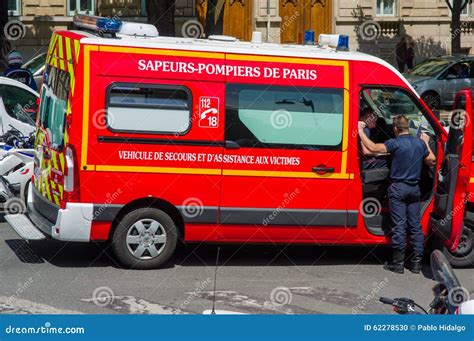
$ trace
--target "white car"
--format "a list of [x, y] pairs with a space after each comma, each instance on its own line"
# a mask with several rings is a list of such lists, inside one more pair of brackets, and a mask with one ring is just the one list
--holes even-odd
[[22, 83], [12, 79], [4, 77], [0, 77], [0, 135], [3, 136], [7, 131], [11, 129], [11, 126], [20, 131], [23, 136], [28, 137], [36, 128], [37, 99], [39, 98], [39, 94], [28, 86]]

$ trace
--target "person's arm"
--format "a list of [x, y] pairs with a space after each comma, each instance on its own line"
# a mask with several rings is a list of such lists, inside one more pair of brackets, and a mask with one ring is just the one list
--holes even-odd
[[[372, 156], [375, 154], [371, 153], [361, 142], [361, 151], [364, 156]], [[366, 131], [368, 130], [368, 128], [364, 128], [364, 131], [366, 135], [370, 139], [369, 135], [370, 136]]]
[[362, 154], [366, 156], [370, 156], [375, 155], [369, 151], [365, 146], [366, 145], [362, 144], [361, 145]]
[[366, 148], [367, 149], [369, 153], [373, 154], [382, 153], [387, 153], [387, 148], [386, 150], [385, 144], [372, 142], [367, 136], [364, 131], [365, 126], [366, 128], [366, 123], [364, 122], [359, 122], [358, 125], [358, 132], [361, 140], [362, 146]]
[[428, 151], [428, 154], [424, 159], [425, 164], [429, 166], [433, 166], [436, 165], [436, 158], [429, 145], [429, 142], [430, 138], [427, 134], [423, 133], [422, 133], [420, 137], [422, 139], [426, 146]]

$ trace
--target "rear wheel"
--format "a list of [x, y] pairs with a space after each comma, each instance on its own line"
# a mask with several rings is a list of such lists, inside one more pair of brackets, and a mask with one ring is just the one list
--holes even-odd
[[170, 216], [161, 210], [154, 208], [140, 208], [126, 214], [119, 222], [114, 230], [111, 240], [114, 253], [117, 258], [121, 263], [130, 268], [141, 269], [150, 269], [157, 268], [164, 264], [173, 254], [175, 250], [177, 242], [178, 230]]
[[467, 210], [464, 220], [464, 226], [459, 239], [459, 243], [457, 248], [452, 252], [446, 248], [443, 248], [443, 251], [450, 264], [454, 267], [461, 268], [471, 267], [474, 266], [474, 224], [474, 213]]
[[474, 266], [474, 254], [473, 241], [474, 233], [472, 228], [465, 224], [460, 239], [458, 246], [454, 252], [452, 252], [445, 247], [444, 246], [443, 251], [450, 264], [454, 267], [470, 267]]
[[428, 91], [421, 96], [422, 100], [432, 109], [438, 109], [440, 106], [440, 98], [438, 94], [436, 92], [432, 91]]

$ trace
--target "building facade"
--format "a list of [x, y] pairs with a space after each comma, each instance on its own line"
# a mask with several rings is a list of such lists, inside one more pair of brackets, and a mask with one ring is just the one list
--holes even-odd
[[[350, 48], [377, 55], [394, 64], [394, 47], [403, 35], [415, 43], [416, 62], [431, 56], [450, 53], [450, 10], [444, 0], [218, 0], [212, 20], [219, 25], [222, 34], [234, 36], [242, 40], [251, 40], [252, 31], [261, 31], [264, 41], [279, 43], [302, 44], [305, 30], [312, 29], [316, 37], [321, 33], [332, 33], [345, 34], [350, 36]], [[8, 0], [11, 20], [23, 26], [23, 36], [12, 40], [13, 47], [23, 51], [28, 57], [46, 49], [52, 29], [70, 27], [74, 13], [86, 13], [112, 17], [117, 16], [124, 20], [146, 21], [146, 0]], [[176, 36], [198, 36], [203, 34], [206, 18], [208, 0], [176, 0], [175, 18]], [[463, 12], [461, 28], [462, 44], [465, 53], [474, 53], [471, 47], [474, 42], [472, 34], [473, 26], [474, 4], [470, 4]]]
[[[403, 35], [415, 45], [415, 64], [429, 57], [440, 55], [450, 54], [452, 37], [450, 28], [451, 14], [445, 0], [339, 0], [335, 8], [334, 25], [334, 32], [348, 35], [351, 49], [357, 50], [379, 56], [391, 63], [395, 64], [394, 47]], [[474, 3], [466, 7], [461, 16], [461, 30], [452, 34], [460, 34], [463, 53], [468, 54], [474, 54], [472, 47], [474, 42], [473, 29]]]

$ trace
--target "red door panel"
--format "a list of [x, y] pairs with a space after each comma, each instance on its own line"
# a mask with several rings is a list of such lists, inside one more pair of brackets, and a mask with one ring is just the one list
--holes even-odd
[[430, 222], [434, 232], [444, 240], [447, 247], [454, 251], [457, 246], [462, 229], [466, 202], [468, 201], [470, 174], [470, 168], [472, 160], [472, 93], [470, 89], [466, 89], [458, 92], [455, 98], [455, 102], [453, 111], [450, 117], [450, 121], [448, 138], [445, 149], [444, 158], [441, 167], [438, 184], [436, 189], [434, 207]]

